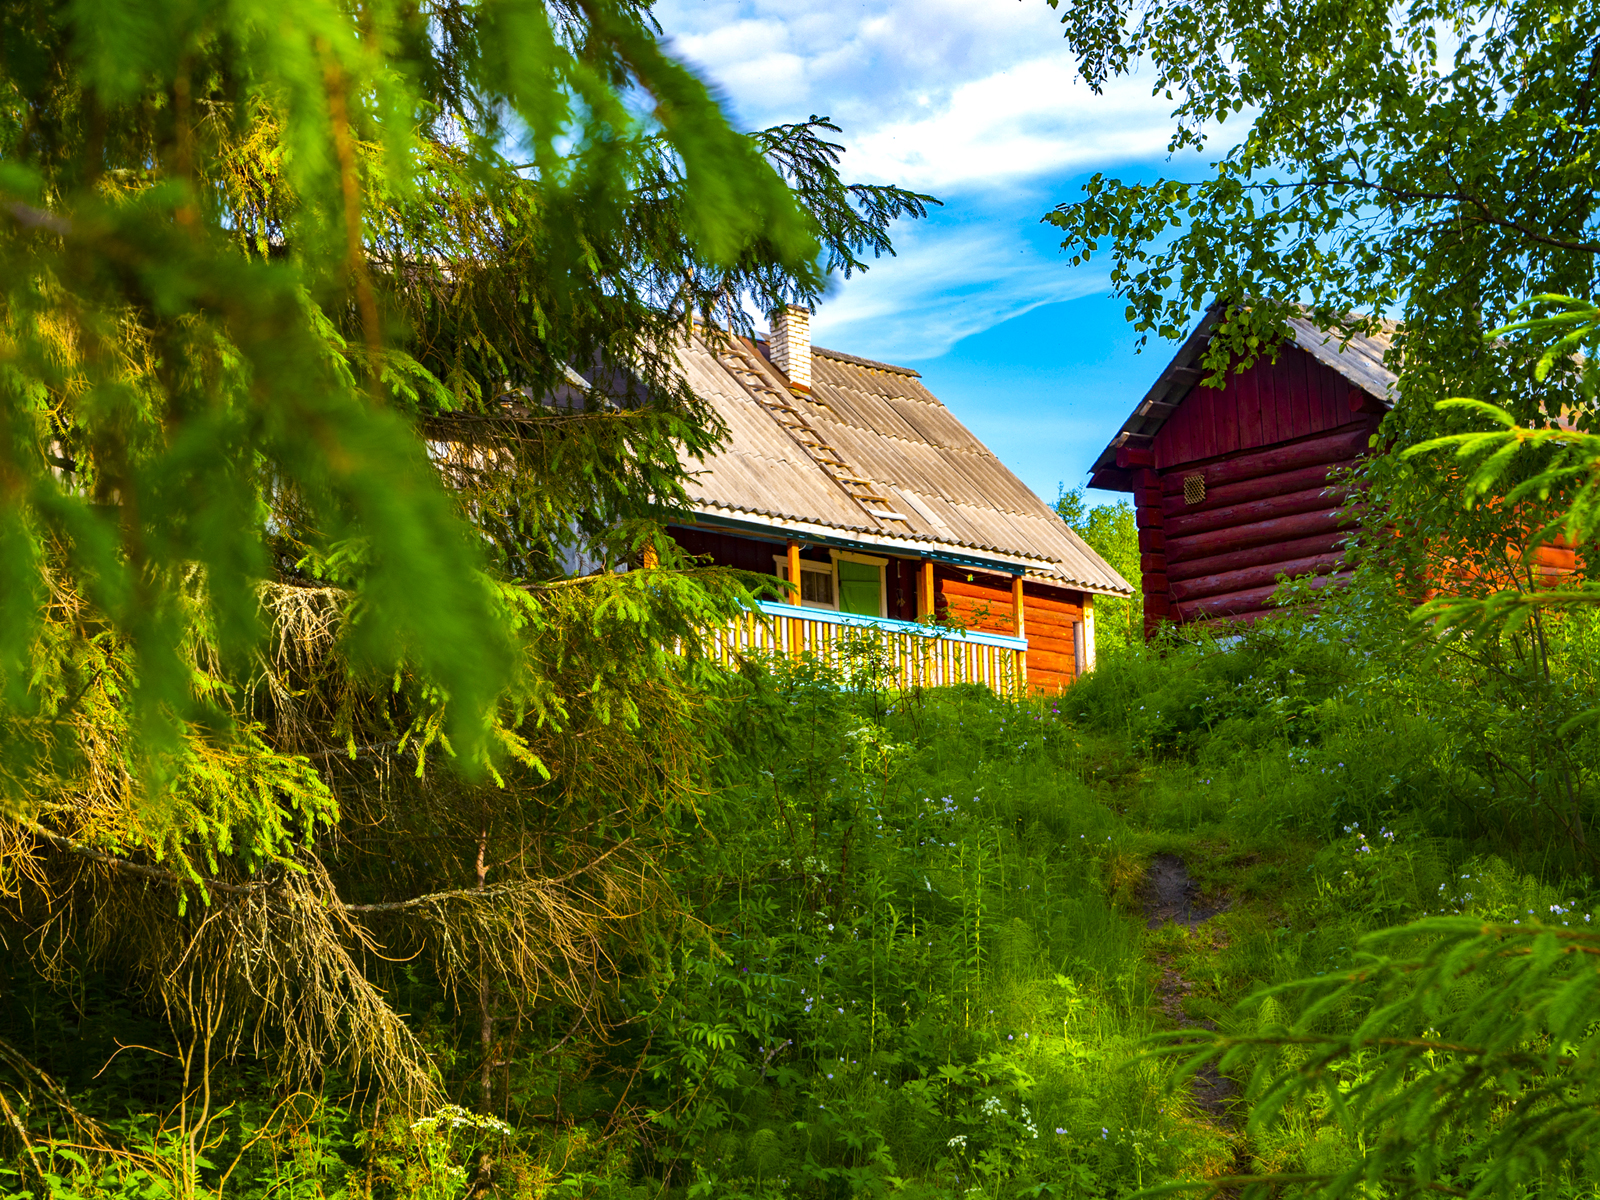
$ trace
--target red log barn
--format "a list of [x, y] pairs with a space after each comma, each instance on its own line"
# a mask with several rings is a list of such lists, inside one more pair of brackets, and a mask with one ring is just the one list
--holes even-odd
[[[1346, 343], [1302, 319], [1294, 319], [1274, 362], [1263, 359], [1243, 373], [1229, 373], [1224, 388], [1201, 387], [1203, 355], [1224, 309], [1219, 304], [1209, 311], [1093, 465], [1090, 487], [1133, 493], [1139, 535], [1147, 636], [1164, 620], [1180, 624], [1216, 619], [1247, 623], [1266, 615], [1278, 576], [1312, 575], [1331, 584], [1343, 578], [1344, 543], [1352, 534], [1343, 492], [1330, 479], [1367, 452], [1383, 415], [1391, 405], [1396, 376], [1383, 365], [1391, 335], [1357, 336]], [[1547, 546], [1538, 550], [1541, 574], [1571, 572], [1574, 552]]]
[[762, 604], [789, 632], [791, 650], [822, 648], [836, 626], [870, 627], [890, 638], [926, 636], [932, 618], [944, 623], [940, 653], [1008, 655], [1008, 684], [1037, 692], [1064, 688], [1094, 662], [1093, 596], [1131, 594], [1131, 587], [958, 421], [924, 385], [917, 371], [811, 345], [808, 309], [791, 308], [774, 315], [772, 335], [747, 340], [698, 329], [679, 354], [689, 384], [726, 422], [729, 437], [704, 463], [687, 462], [695, 520], [670, 531], [683, 548], [721, 564], [800, 581], [794, 604]]

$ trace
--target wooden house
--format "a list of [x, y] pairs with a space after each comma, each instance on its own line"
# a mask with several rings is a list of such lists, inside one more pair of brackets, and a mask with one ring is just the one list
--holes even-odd
[[1131, 594], [1130, 586], [960, 423], [911, 370], [811, 345], [808, 309], [790, 308], [774, 315], [772, 335], [748, 340], [699, 329], [678, 352], [690, 386], [723, 418], [730, 436], [704, 463], [689, 463], [695, 522], [670, 530], [684, 548], [714, 561], [799, 583], [789, 603], [769, 603], [731, 635], [726, 650], [835, 656], [843, 644], [864, 638], [881, 648], [895, 676], [905, 683], [983, 682], [1003, 692], [1059, 690], [1094, 662], [1093, 596]]
[[[1336, 485], [1337, 475], [1369, 451], [1383, 414], [1391, 407], [1396, 377], [1384, 364], [1391, 335], [1358, 336], [1345, 343], [1302, 318], [1289, 321], [1290, 333], [1272, 362], [1265, 358], [1243, 373], [1229, 373], [1224, 388], [1201, 387], [1201, 361], [1224, 307], [1217, 305], [1206, 314], [1091, 468], [1090, 487], [1133, 493], [1139, 535], [1147, 636], [1163, 621], [1182, 623], [1219, 619], [1246, 623], [1266, 615], [1278, 576], [1311, 576], [1332, 584], [1344, 577], [1344, 545], [1352, 533], [1345, 492]], [[1573, 551], [1548, 545], [1538, 550], [1541, 574], [1566, 574], [1573, 568]]]

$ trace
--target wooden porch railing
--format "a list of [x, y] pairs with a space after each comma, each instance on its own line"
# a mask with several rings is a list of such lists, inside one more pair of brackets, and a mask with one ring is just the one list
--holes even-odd
[[752, 654], [779, 655], [798, 660], [806, 654], [847, 671], [874, 657], [889, 686], [930, 687], [966, 682], [984, 684], [1001, 696], [1022, 696], [1026, 688], [1026, 639], [980, 632], [937, 629], [918, 623], [853, 615], [762, 600], [753, 610], [713, 637], [714, 652], [726, 662]]

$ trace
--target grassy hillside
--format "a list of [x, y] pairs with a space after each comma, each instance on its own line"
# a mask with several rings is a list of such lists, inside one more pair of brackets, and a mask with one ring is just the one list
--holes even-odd
[[[842, 678], [808, 666], [747, 674], [720, 713], [720, 773], [657, 866], [686, 909], [655, 924], [600, 1026], [546, 1003], [524, 1041], [504, 1052], [507, 1105], [491, 1115], [471, 1112], [477, 1071], [468, 1003], [420, 975], [398, 981], [464, 1106], [420, 1120], [376, 1111], [351, 1083], [330, 1078], [322, 1094], [281, 1097], [248, 1061], [214, 1066], [209, 1110], [184, 1097], [183, 1061], [116, 1047], [136, 1043], [179, 1055], [115, 981], [97, 980], [74, 996], [8, 988], [4, 1016], [12, 1043], [62, 1080], [78, 1107], [147, 1148], [151, 1161], [74, 1158], [69, 1129], [43, 1105], [30, 1116], [42, 1165], [18, 1168], [58, 1177], [62, 1195], [161, 1194], [159, 1162], [196, 1154], [198, 1188], [240, 1196], [594, 1196], [598, 1197], [1123, 1196], [1164, 1182], [1254, 1171], [1330, 1171], [1351, 1160], [1358, 1139], [1321, 1101], [1295, 1101], [1271, 1125], [1247, 1131], [1249, 1060], [1185, 1081], [1176, 1058], [1150, 1055], [1150, 1036], [1180, 1027], [1249, 1034], [1293, 1017], [1294, 993], [1237, 1009], [1256, 989], [1345, 967], [1364, 932], [1440, 911], [1584, 926], [1591, 906], [1584, 853], [1537, 798], [1515, 792], [1519, 751], [1540, 754], [1533, 717], [1484, 724], [1486, 665], [1390, 654], [1327, 623], [1260, 627], [1238, 641], [1119, 651], [1064, 697], [1011, 704], [976, 686], [905, 695], [873, 687], [870, 670]], [[1557, 632], [1564, 685], [1545, 702], [1582, 708], [1589, 632], [1574, 621]], [[1193, 885], [1154, 919], [1151, 866], [1181, 870]], [[1569, 738], [1569, 764], [1587, 797], [1588, 734]], [[1330, 1028], [1358, 1020], [1352, 1009], [1329, 1015]]]

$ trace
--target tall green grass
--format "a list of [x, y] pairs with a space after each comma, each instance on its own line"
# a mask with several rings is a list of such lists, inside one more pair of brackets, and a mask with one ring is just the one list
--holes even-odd
[[[663, 922], [652, 950], [629, 959], [603, 1034], [584, 1032], [555, 1006], [511, 1056], [514, 1105], [499, 1124], [373, 1120], [340, 1109], [305, 1146], [265, 1138], [231, 1188], [237, 1195], [463, 1197], [489, 1179], [495, 1195], [623, 1198], [1128, 1196], [1146, 1186], [1249, 1169], [1320, 1170], [1348, 1160], [1356, 1145], [1327, 1109], [1301, 1104], [1268, 1129], [1243, 1132], [1250, 1099], [1241, 1093], [1221, 1111], [1200, 1108], [1171, 1060], [1149, 1054], [1149, 1035], [1188, 1021], [1246, 1034], [1290, 1020], [1287, 997], [1240, 1009], [1258, 988], [1344, 967], [1364, 932], [1439, 911], [1582, 922], [1593, 907], [1582, 856], [1506, 771], [1540, 750], [1550, 712], [1581, 699], [1587, 627], [1555, 632], [1574, 664], [1549, 694], [1502, 661], [1429, 660], [1400, 643], [1353, 631], [1334, 614], [1319, 624], [1269, 623], [1233, 640], [1135, 646], [1113, 653], [1063, 696], [1014, 703], [974, 686], [904, 693], [878, 688], [874, 672], [780, 662], [748, 671], [727, 694], [710, 729], [719, 740], [718, 773], [658, 865], [691, 916], [688, 924]], [[1181, 854], [1205, 899], [1227, 910], [1196, 928], [1146, 928], [1141, 887], [1151, 857]], [[406, 997], [445, 1061], [473, 1050], [447, 997], [423, 978]], [[1565, 751], [1585, 806], [1592, 805], [1593, 732], [1579, 731]], [[259, 1115], [266, 1086], [259, 1075], [237, 1082], [242, 1114]], [[62, 1165], [64, 1187], [94, 1196], [120, 1193]], [[63, 1009], [28, 1046], [41, 1055], [70, 1018]], [[111, 1094], [101, 1080], [82, 1102], [105, 1111]]]

